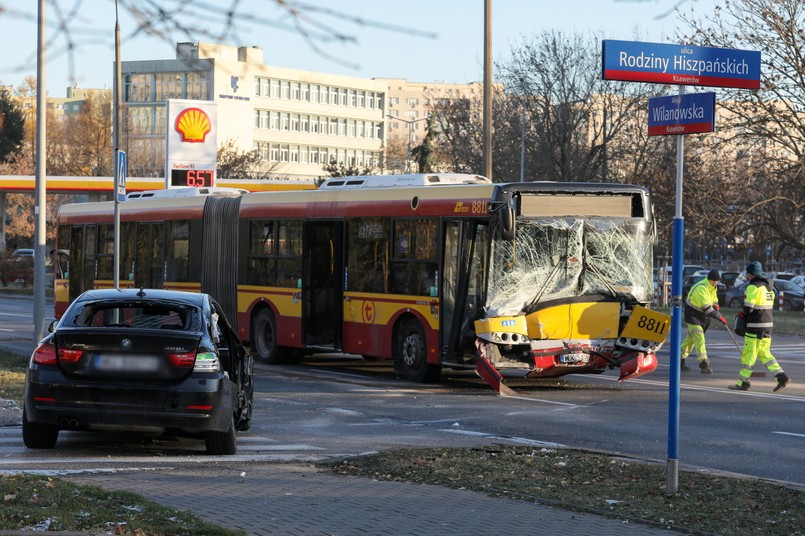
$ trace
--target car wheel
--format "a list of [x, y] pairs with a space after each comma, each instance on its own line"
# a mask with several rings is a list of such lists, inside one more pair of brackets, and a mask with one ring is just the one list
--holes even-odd
[[395, 350], [395, 359], [399, 367], [410, 381], [419, 383], [436, 381], [441, 373], [441, 366], [429, 364], [427, 358], [425, 333], [419, 322], [415, 320], [409, 320], [401, 326]]
[[252, 323], [251, 340], [252, 349], [259, 359], [269, 364], [280, 364], [285, 363], [289, 360], [290, 353], [289, 349], [281, 347], [277, 344], [277, 326], [275, 317], [270, 309], [264, 308], [257, 314]]
[[237, 450], [236, 435], [234, 421], [230, 419], [230, 424], [226, 432], [207, 432], [205, 438], [206, 452], [210, 455], [231, 455], [235, 454]]
[[28, 421], [25, 411], [23, 411], [22, 420], [22, 433], [25, 446], [29, 448], [40, 449], [50, 449], [54, 447], [57, 441], [59, 432], [59, 428], [52, 425], [37, 423]]
[[742, 309], [743, 305], [742, 301], [738, 298], [734, 298], [729, 302], [729, 307], [732, 309]]

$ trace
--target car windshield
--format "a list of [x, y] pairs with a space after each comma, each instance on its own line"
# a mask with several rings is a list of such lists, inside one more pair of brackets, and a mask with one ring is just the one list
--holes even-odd
[[184, 304], [107, 301], [87, 302], [71, 316], [73, 327], [124, 327], [154, 329], [191, 330], [197, 329], [198, 318], [197, 309]]
[[626, 298], [635, 302], [650, 301], [653, 292], [651, 262], [652, 256], [652, 233], [643, 221], [592, 218], [560, 220], [518, 220], [515, 241], [496, 240], [493, 245], [491, 273], [497, 274], [489, 282], [486, 310], [488, 314], [513, 315], [531, 311], [538, 303], [578, 295], [603, 295], [618, 299]]

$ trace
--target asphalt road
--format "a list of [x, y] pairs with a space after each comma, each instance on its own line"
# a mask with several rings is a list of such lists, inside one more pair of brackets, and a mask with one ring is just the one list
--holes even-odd
[[[259, 364], [256, 371], [255, 418], [251, 431], [239, 435], [238, 459], [260, 461], [314, 461], [332, 457], [407, 446], [463, 446], [500, 443], [546, 446], [559, 445], [612, 452], [661, 462], [667, 459], [670, 444], [669, 415], [668, 358], [667, 346], [660, 354], [660, 369], [642, 378], [618, 383], [615, 370], [598, 376], [569, 375], [561, 379], [534, 381], [510, 378], [507, 383], [517, 391], [517, 397], [500, 397], [470, 372], [445, 371], [442, 382], [435, 385], [412, 384], [395, 375], [389, 362], [366, 362], [361, 359], [321, 356], [307, 359], [300, 365], [275, 367]], [[773, 376], [754, 378], [751, 392], [733, 392], [726, 387], [737, 379], [740, 355], [725, 331], [711, 330], [707, 338], [714, 375], [703, 375], [696, 370], [682, 373], [679, 438], [679, 466], [738, 473], [794, 483], [805, 488], [805, 466], [801, 462], [805, 444], [805, 342], [801, 338], [775, 337], [771, 348], [794, 382], [781, 393], [772, 394]], [[0, 470], [138, 466], [193, 463], [205, 459], [203, 441], [173, 438], [152, 439], [63, 432], [54, 452], [25, 450], [17, 427], [0, 428]], [[10, 300], [0, 299], [0, 328], [0, 345], [25, 344], [32, 347], [30, 311], [24, 319], [24, 300]]]

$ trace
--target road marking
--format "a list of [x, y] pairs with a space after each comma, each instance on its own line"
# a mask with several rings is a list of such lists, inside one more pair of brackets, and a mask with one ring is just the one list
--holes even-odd
[[439, 430], [443, 432], [476, 437], [480, 437], [493, 440], [506, 442], [529, 446], [537, 446], [551, 448], [563, 448], [566, 446], [559, 443], [536, 440], [511, 436], [501, 436], [480, 432], [468, 430], [447, 429]]
[[[761, 398], [782, 399], [796, 401], [805, 402], [805, 397], [780, 393], [769, 393], [754, 391], [736, 391], [730, 390], [726, 387], [713, 387], [688, 384], [681, 383], [679, 388], [689, 390], [706, 391], [725, 394], [747, 396]], [[650, 380], [639, 378], [637, 379], [628, 380], [628, 384], [636, 384], [655, 385], [669, 387], [669, 381]], [[617, 382], [619, 379], [612, 377], [598, 376], [590, 379]]]
[[805, 434], [793, 433], [789, 432], [777, 431], [772, 431], [771, 433], [775, 434], [792, 436], [796, 437], [805, 438]]

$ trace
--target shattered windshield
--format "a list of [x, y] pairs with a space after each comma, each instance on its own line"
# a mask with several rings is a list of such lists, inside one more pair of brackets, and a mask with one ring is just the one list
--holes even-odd
[[486, 311], [489, 316], [504, 316], [530, 312], [539, 308], [540, 303], [565, 298], [588, 295], [602, 295], [606, 299], [631, 302], [649, 302], [652, 297], [652, 232], [648, 223], [642, 220], [618, 218], [574, 218], [558, 220], [518, 220], [515, 241], [496, 240], [493, 244]]

